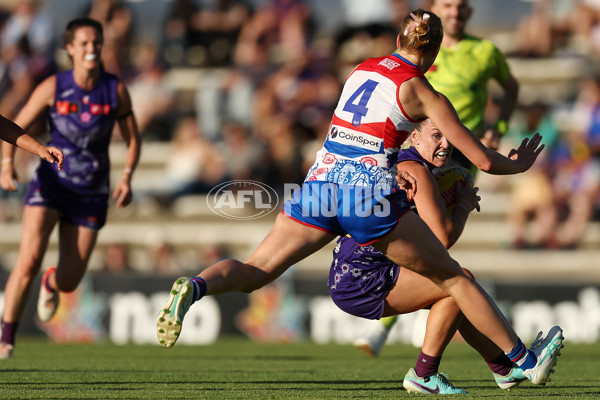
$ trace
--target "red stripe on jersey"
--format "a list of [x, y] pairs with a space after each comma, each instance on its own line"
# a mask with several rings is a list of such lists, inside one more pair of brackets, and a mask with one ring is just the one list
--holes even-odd
[[402, 130], [397, 130], [393, 122], [388, 118], [385, 125], [384, 132], [385, 133], [384, 140], [384, 148], [400, 148], [401, 146], [406, 140], [410, 133], [410, 132]]
[[[408, 79], [415, 77], [421, 77], [426, 79], [423, 73], [414, 65], [412, 65], [395, 56], [391, 55], [391, 56], [367, 59], [356, 68], [358, 70], [371, 71], [376, 72], [395, 82], [398, 86]], [[388, 61], [399, 66], [397, 67], [391, 68], [383, 61]]]

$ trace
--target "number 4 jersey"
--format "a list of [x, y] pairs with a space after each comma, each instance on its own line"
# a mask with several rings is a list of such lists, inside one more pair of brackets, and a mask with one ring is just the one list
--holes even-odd
[[316, 155], [316, 160], [308, 173], [305, 181], [325, 181], [334, 183], [366, 186], [395, 185], [390, 180], [389, 170], [396, 164], [398, 152], [402, 144], [420, 121], [413, 120], [406, 115], [398, 98], [398, 92], [401, 84], [410, 78], [417, 77], [425, 79], [424, 75], [414, 64], [397, 54], [379, 58], [371, 58], [358, 65], [348, 78], [343, 88], [339, 102], [335, 110], [328, 134], [323, 146]]

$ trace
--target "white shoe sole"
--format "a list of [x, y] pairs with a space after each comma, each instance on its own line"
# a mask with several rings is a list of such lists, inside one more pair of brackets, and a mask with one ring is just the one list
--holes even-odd
[[179, 317], [181, 308], [189, 296], [192, 296], [192, 289], [190, 281], [186, 278], [178, 278], [173, 285], [168, 299], [163, 308], [160, 312], [157, 321], [157, 335], [159, 343], [166, 348], [172, 347], [178, 339], [181, 332], [182, 321]]

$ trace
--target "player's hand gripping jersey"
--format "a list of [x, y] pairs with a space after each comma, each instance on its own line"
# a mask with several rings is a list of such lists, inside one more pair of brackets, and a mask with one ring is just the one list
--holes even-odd
[[397, 54], [384, 57], [369, 59], [359, 65], [350, 75], [345, 84], [338, 104], [335, 110], [329, 131], [323, 147], [317, 154], [315, 163], [308, 172], [306, 181], [320, 181], [369, 187], [387, 185], [396, 186], [395, 179], [388, 172], [395, 165], [399, 149], [410, 133], [419, 122], [409, 118], [404, 112], [398, 98], [400, 84], [411, 78], [424, 76], [416, 66]]

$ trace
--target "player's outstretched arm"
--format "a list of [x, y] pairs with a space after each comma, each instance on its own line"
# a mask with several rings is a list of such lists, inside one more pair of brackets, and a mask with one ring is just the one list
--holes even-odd
[[25, 133], [23, 129], [13, 122], [0, 115], [0, 125], [1, 139], [11, 144], [21, 148], [34, 154], [46, 161], [57, 164], [59, 169], [62, 169], [63, 161], [63, 154], [61, 150], [55, 147], [49, 146], [44, 146], [32, 137]]

